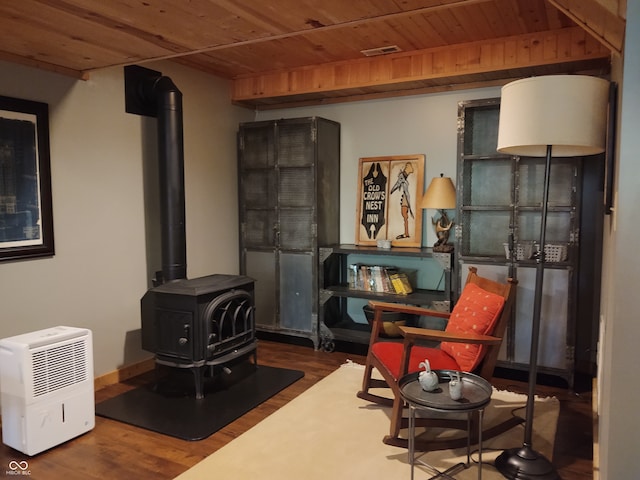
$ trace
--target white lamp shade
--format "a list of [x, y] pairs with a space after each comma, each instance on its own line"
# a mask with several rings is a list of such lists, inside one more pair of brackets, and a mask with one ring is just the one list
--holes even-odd
[[605, 148], [605, 141], [609, 82], [592, 76], [572, 75], [551, 75], [524, 79], [512, 82], [502, 87], [497, 151], [508, 154], [537, 157], [545, 157], [548, 144], [552, 146], [553, 156], [562, 157], [591, 155], [603, 152]]
[[456, 194], [454, 185], [450, 177], [434, 177], [427, 189], [420, 203], [420, 207], [424, 209], [428, 208], [437, 209], [452, 209], [456, 207]]

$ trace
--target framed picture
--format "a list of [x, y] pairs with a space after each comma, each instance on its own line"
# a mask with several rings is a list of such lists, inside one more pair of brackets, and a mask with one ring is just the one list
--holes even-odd
[[379, 239], [391, 240], [391, 246], [421, 247], [422, 213], [417, 204], [423, 193], [425, 155], [420, 154], [415, 155], [360, 158], [359, 163], [356, 232], [356, 245], [375, 245]]
[[48, 121], [48, 105], [43, 103], [0, 96], [0, 261], [13, 260], [54, 255], [54, 250]]

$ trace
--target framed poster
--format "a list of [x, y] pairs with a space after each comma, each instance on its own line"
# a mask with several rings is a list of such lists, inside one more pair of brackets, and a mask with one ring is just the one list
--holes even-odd
[[392, 246], [421, 247], [422, 221], [422, 212], [417, 205], [423, 193], [424, 169], [425, 157], [422, 153], [414, 155], [360, 158], [359, 162], [356, 231], [356, 245], [376, 245], [377, 240], [384, 239], [391, 240]]
[[34, 257], [52, 256], [54, 252], [49, 146], [48, 104], [0, 96], [0, 261], [4, 261]]

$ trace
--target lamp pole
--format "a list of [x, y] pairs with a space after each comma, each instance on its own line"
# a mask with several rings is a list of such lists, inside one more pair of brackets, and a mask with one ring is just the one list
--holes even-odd
[[535, 391], [537, 380], [537, 360], [539, 344], [539, 333], [541, 318], [545, 255], [544, 251], [545, 243], [549, 191], [552, 150], [552, 145], [547, 145], [544, 176], [543, 195], [539, 247], [536, 258], [536, 275], [534, 295], [534, 303], [531, 340], [529, 380], [525, 419], [525, 429], [523, 446], [506, 450], [495, 459], [495, 467], [506, 477], [512, 479], [547, 479], [551, 480], [560, 478], [550, 461], [537, 451], [533, 450], [532, 443]]
[[559, 479], [558, 474], [549, 460], [532, 448], [532, 440], [537, 364], [542, 305], [545, 256], [545, 241], [552, 153], [559, 157], [578, 157], [600, 153], [605, 149], [606, 124], [609, 81], [595, 77], [578, 75], [549, 75], [518, 80], [503, 86], [501, 103], [497, 150], [502, 153], [531, 157], [546, 157], [545, 166], [539, 249], [536, 258], [537, 262], [531, 340], [529, 380], [524, 441], [522, 447], [505, 450], [495, 461], [496, 468], [506, 477], [512, 479]]

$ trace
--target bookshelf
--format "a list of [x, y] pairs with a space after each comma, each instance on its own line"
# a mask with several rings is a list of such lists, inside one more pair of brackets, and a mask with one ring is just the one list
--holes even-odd
[[[452, 275], [452, 254], [433, 252], [431, 248], [395, 247], [389, 249], [381, 249], [376, 247], [343, 244], [319, 248], [319, 296], [319, 306], [318, 311], [321, 348], [327, 351], [333, 350], [337, 341], [365, 344], [369, 342], [370, 329], [368, 324], [353, 318], [349, 313], [348, 303], [350, 299], [374, 300], [418, 305], [448, 311], [453, 298]], [[412, 292], [408, 294], [399, 294], [392, 292], [366, 290], [362, 288], [352, 288], [355, 284], [349, 283], [350, 275], [350, 265], [382, 266], [384, 268], [390, 268], [410, 263], [409, 278], [412, 284]], [[402, 267], [397, 267], [400, 272], [408, 272]], [[412, 274], [411, 270], [416, 270], [416, 275]]]

